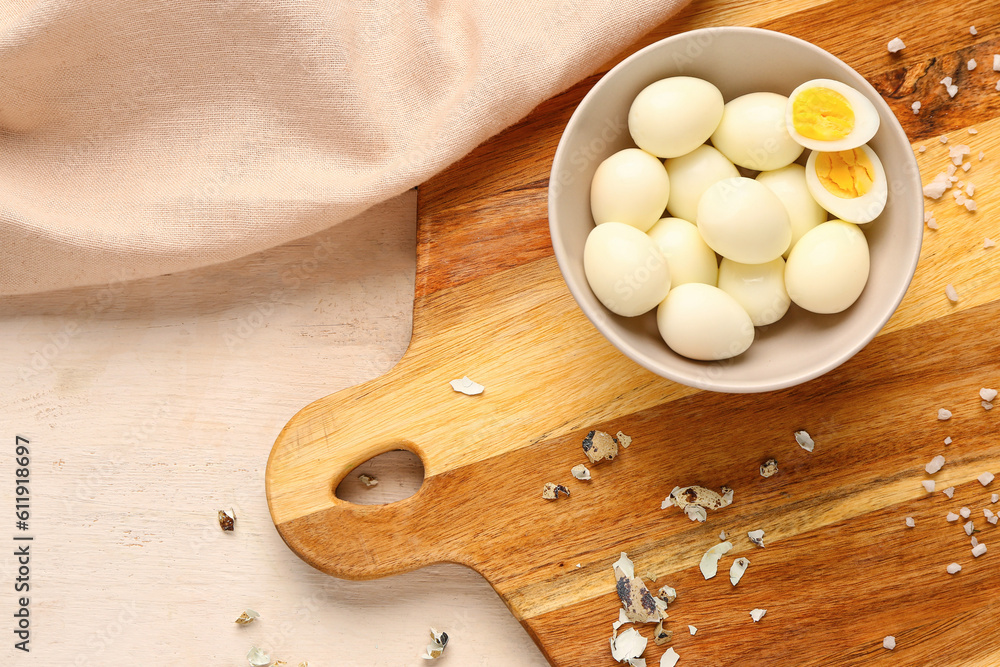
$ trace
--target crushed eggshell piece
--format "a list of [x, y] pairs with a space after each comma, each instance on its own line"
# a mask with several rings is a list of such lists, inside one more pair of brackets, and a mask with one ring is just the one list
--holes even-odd
[[218, 519], [220, 527], [223, 531], [230, 532], [234, 531], [236, 516], [234, 510], [230, 509], [231, 510], [218, 510]]
[[565, 486], [549, 482], [544, 485], [542, 493], [542, 497], [547, 500], [556, 500], [559, 498], [559, 494], [563, 494], [567, 497], [570, 497], [570, 490]]
[[485, 388], [481, 385], [475, 382], [465, 375], [462, 379], [452, 380], [449, 383], [454, 391], [472, 396], [482, 394]]
[[721, 494], [703, 486], [688, 486], [686, 487], [675, 487], [661, 504], [661, 510], [673, 505], [681, 509], [693, 521], [704, 522], [707, 518], [707, 509], [715, 510], [724, 508], [732, 503], [734, 492], [731, 488], [724, 486], [720, 488]]
[[661, 587], [658, 592], [660, 597], [669, 603], [673, 603], [677, 597], [677, 593], [675, 589], [669, 586], [665, 586]]
[[699, 566], [704, 578], [707, 580], [716, 576], [718, 568], [718, 563], [723, 555], [732, 549], [732, 543], [727, 541], [713, 546], [702, 556]]
[[813, 452], [815, 444], [809, 433], [804, 430], [794, 432], [795, 441], [799, 444], [801, 448], [809, 452]]
[[743, 576], [750, 564], [749, 560], [741, 557], [736, 559], [730, 569], [730, 580], [732, 585], [736, 586]]
[[592, 479], [591, 474], [588, 468], [584, 464], [580, 464], [575, 466], [571, 469], [571, 473], [573, 477], [579, 480], [586, 481]]
[[448, 643], [448, 635], [444, 632], [437, 632], [434, 628], [430, 628], [430, 632], [432, 637], [432, 642], [426, 646], [425, 653], [420, 656], [422, 659], [431, 660], [441, 657]]
[[378, 485], [379, 481], [374, 475], [360, 474], [358, 477], [359, 481], [361, 481], [364, 486], [370, 488]]
[[765, 532], [762, 528], [757, 530], [749, 531], [748, 533], [748, 537], [751, 542], [760, 548], [764, 548], [764, 538]]
[[618, 454], [618, 443], [610, 434], [597, 430], [591, 430], [584, 439], [581, 446], [590, 462], [596, 464], [605, 460], [613, 460]]
[[766, 613], [767, 609], [754, 608], [750, 613], [752, 619], [754, 623], [759, 622], [763, 618]]
[[256, 646], [251, 646], [251, 647], [246, 655], [246, 657], [251, 667], [267, 667], [271, 665], [271, 657], [264, 651]]
[[696, 627], [692, 625], [688, 625], [688, 630], [689, 628], [690, 635], [694, 636], [697, 632], [697, 628]]
[[241, 625], [247, 625], [251, 623], [255, 620], [260, 617], [259, 613], [249, 608], [244, 611], [241, 614], [234, 622]]
[[654, 631], [654, 641], [657, 645], [661, 645], [672, 640], [673, 631], [663, 628], [662, 620], [657, 625]]
[[619, 662], [625, 662], [630, 659], [640, 657], [647, 645], [647, 640], [634, 628], [629, 628], [617, 636], [613, 636], [610, 640], [610, 645], [613, 658]]
[[641, 579], [629, 575], [622, 569], [615, 567], [616, 589], [626, 616], [631, 623], [659, 622], [662, 618], [661, 612], [652, 595]]
[[675, 667], [679, 661], [679, 656], [671, 646], [661, 657], [660, 663], [660, 667]]
[[725, 530], [721, 530], [719, 536], [719, 540], [724, 542], [727, 538], [727, 533]]
[[776, 459], [773, 458], [769, 458], [760, 465], [759, 471], [761, 476], [765, 478], [769, 478], [778, 472], [778, 465]]
[[623, 448], [628, 448], [632, 442], [632, 438], [621, 431], [618, 431], [616, 435], [619, 445]]

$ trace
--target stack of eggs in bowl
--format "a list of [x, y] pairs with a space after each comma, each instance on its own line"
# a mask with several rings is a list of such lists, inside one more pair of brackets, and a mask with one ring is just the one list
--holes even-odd
[[[867, 240], [857, 225], [873, 222], [885, 208], [888, 192], [886, 175], [878, 156], [866, 143], [878, 132], [879, 116], [872, 103], [856, 90], [836, 80], [820, 79], [803, 82], [788, 97], [767, 91], [747, 93], [725, 103], [722, 94], [712, 83], [696, 77], [678, 76], [659, 80], [645, 87], [631, 103], [627, 127], [636, 147], [620, 150], [602, 161], [594, 173], [589, 196], [595, 226], [585, 244], [584, 267], [590, 288], [605, 307], [621, 316], [638, 316], [656, 307], [658, 331], [672, 351], [695, 360], [721, 360], [741, 354], [753, 343], [755, 327], [770, 325], [782, 318], [792, 302], [811, 313], [839, 313], [857, 301], [868, 279], [870, 262]], [[804, 165], [796, 163], [809, 151]]]
[[863, 76], [825, 50], [789, 35], [757, 28], [719, 27], [688, 31], [663, 39], [629, 56], [596, 82], [574, 111], [560, 139], [549, 180], [548, 217], [553, 251], [566, 285], [582, 312], [607, 340], [635, 362], [661, 376], [693, 387], [725, 392], [759, 392], [794, 386], [842, 365], [877, 335], [903, 299], [919, 260], [923, 226], [922, 184], [911, 143], [889, 107]]

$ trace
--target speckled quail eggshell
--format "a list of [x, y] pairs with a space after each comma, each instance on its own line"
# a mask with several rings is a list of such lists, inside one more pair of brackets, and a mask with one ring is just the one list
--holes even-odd
[[754, 340], [754, 328], [749, 316], [735, 299], [717, 287], [698, 283], [689, 283], [673, 288], [657, 309], [657, 323], [660, 334], [672, 351], [691, 359], [707, 361], [731, 358], [743, 353]]
[[740, 263], [753, 264], [768, 262], [782, 255], [790, 243], [792, 233], [788, 214], [780, 199], [764, 185], [750, 178], [739, 177], [724, 179], [710, 186], [702, 196], [698, 206], [697, 228], [705, 241], [716, 253]]
[[791, 251], [785, 267], [785, 286], [792, 301], [806, 310], [822, 314], [838, 313], [850, 307], [862, 293], [868, 278], [870, 265], [869, 247], [864, 233], [855, 225], [839, 220], [832, 220], [823, 223], [805, 234]]
[[818, 204], [835, 216], [845, 221], [857, 224], [864, 224], [876, 219], [884, 210], [888, 196], [888, 185], [884, 168], [879, 158], [869, 146], [865, 145], [856, 148], [865, 153], [873, 165], [874, 177], [871, 188], [867, 193], [855, 198], [842, 198], [829, 191], [822, 183], [816, 171], [816, 162], [821, 152], [814, 151], [809, 154], [805, 168], [806, 183], [810, 193]]
[[785, 261], [780, 257], [764, 264], [741, 264], [725, 258], [720, 263], [719, 270], [718, 287], [734, 298], [747, 312], [754, 326], [765, 326], [776, 322], [782, 318], [790, 306], [790, 300], [784, 284]]
[[717, 280], [718, 266], [715, 252], [706, 244], [694, 224], [679, 218], [663, 218], [650, 229], [648, 234], [666, 259], [670, 268], [671, 283], [673, 286], [693, 282], [715, 285]]
[[677, 157], [693, 151], [696, 147], [705, 142], [717, 127], [723, 114], [724, 101], [721, 92], [710, 82], [694, 77], [679, 76], [656, 81], [641, 91], [634, 100], [628, 113], [628, 127], [633, 140], [638, 147], [660, 157], [667, 158]]
[[756, 92], [736, 98], [726, 104], [721, 122], [711, 137], [712, 144], [736, 165], [756, 171], [774, 170], [792, 163], [800, 156], [804, 148], [792, 139], [786, 127], [786, 116], [787, 98], [779, 94], [767, 92]]
[[785, 167], [771, 171], [764, 171], [757, 175], [756, 180], [763, 184], [781, 200], [789, 216], [792, 232], [789, 248], [782, 254], [786, 259], [791, 249], [806, 232], [824, 222], [828, 217], [827, 212], [819, 205], [811, 194], [806, 182], [805, 167], [798, 164], [791, 164]]
[[698, 202], [706, 189], [713, 184], [725, 178], [732, 178], [740, 175], [735, 165], [714, 147], [704, 144], [685, 155], [667, 160], [665, 165], [672, 187], [671, 196], [667, 204], [667, 211], [674, 217], [692, 221], [696, 219]]
[[666, 260], [648, 235], [632, 226], [617, 222], [609, 222], [595, 227], [588, 236], [584, 251], [584, 269], [590, 287], [602, 304], [614, 313], [625, 316], [636, 316], [651, 310], [666, 296], [671, 286], [669, 267]]
[[[804, 147], [812, 150], [825, 152], [847, 150], [867, 143], [877, 132], [880, 125], [880, 118], [877, 110], [870, 100], [857, 90], [839, 81], [827, 79], [817, 79], [800, 84], [789, 96], [786, 105], [786, 125], [793, 140]], [[798, 97], [814, 88], [825, 88], [836, 92], [844, 97], [854, 114], [854, 127], [848, 135], [840, 139], [824, 140], [804, 136], [796, 130], [793, 111]]]
[[622, 150], [608, 157], [598, 167], [591, 182], [591, 210], [596, 224], [616, 222], [630, 225], [645, 233], [663, 214], [669, 197], [670, 189], [669, 177], [660, 160], [646, 152], [635, 148]]

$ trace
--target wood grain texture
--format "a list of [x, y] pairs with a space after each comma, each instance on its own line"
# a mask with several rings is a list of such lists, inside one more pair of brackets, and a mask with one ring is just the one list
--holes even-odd
[[[801, 387], [750, 397], [698, 393], [650, 374], [618, 354], [579, 313], [559, 276], [547, 239], [546, 182], [560, 131], [598, 74], [544, 103], [526, 118], [420, 188], [414, 339], [400, 363], [382, 378], [314, 402], [288, 423], [272, 450], [266, 479], [271, 514], [285, 542], [309, 563], [339, 577], [371, 579], [439, 562], [461, 562], [484, 575], [555, 666], [613, 664], [607, 643], [618, 608], [610, 566], [620, 551], [630, 552], [639, 574], [652, 573], [682, 594], [670, 611], [677, 652], [699, 664], [846, 665], [881, 661], [922, 666], [934, 654], [946, 665], [1000, 664], [1000, 642], [990, 639], [991, 591], [1000, 581], [987, 556], [974, 561], [965, 531], [943, 519], [948, 511], [968, 504], [985, 543], [995, 528], [982, 517], [990, 495], [974, 478], [984, 470], [1000, 471], [996, 416], [979, 406], [978, 388], [998, 384], [996, 249], [983, 249], [983, 238], [998, 234], [991, 220], [1000, 198], [990, 185], [1000, 180], [1000, 106], [990, 52], [999, 51], [994, 8], [987, 2], [969, 2], [960, 12], [932, 2], [888, 5], [835, 1], [790, 4], [697, 3], [635, 47], [677, 32], [720, 22], [777, 29], [814, 42], [858, 69], [885, 96], [914, 141], [925, 182], [951, 163], [938, 135], [972, 146], [973, 165], [959, 176], [976, 184], [976, 214], [955, 205], [949, 194], [928, 206], [941, 228], [926, 233], [921, 260], [908, 295], [880, 337], [844, 366]], [[418, 494], [383, 506], [357, 506], [335, 498], [332, 490], [353, 468], [375, 453], [401, 447], [420, 455], [427, 476]], [[733, 486], [738, 500], [702, 525], [658, 507], [673, 485]], [[630, 433], [636, 442], [615, 461], [593, 467], [593, 482], [577, 482], [568, 469], [584, 461], [579, 443], [590, 428]], [[722, 563], [745, 554], [753, 565], [736, 590], [723, 576], [704, 582], [696, 565], [724, 527], [738, 546]], [[923, 491], [924, 463], [944, 451], [950, 463], [936, 478], [957, 488], [954, 500]], [[454, 394], [446, 383], [465, 374], [488, 387], [481, 397]], [[572, 498], [546, 503], [539, 493], [548, 480], [569, 485]], [[804, 427], [818, 440], [812, 456], [797, 447], [791, 433]], [[756, 469], [769, 455], [779, 458], [779, 475], [765, 481]], [[766, 528], [768, 547], [757, 550], [744, 535], [753, 528]], [[938, 82], [946, 74], [956, 79], [961, 93], [952, 101]], [[890, 56], [884, 45], [898, 35], [908, 44], [902, 55]], [[896, 15], [891, 34], [873, 17], [889, 11]], [[880, 647], [884, 635], [895, 634], [900, 644], [892, 654]], [[966, 567], [957, 578], [944, 573], [952, 560]], [[958, 304], [943, 296], [949, 282], [960, 291]], [[749, 610], [768, 608], [762, 623], [751, 623]], [[956, 413], [949, 423], [936, 420], [939, 406]], [[656, 661], [664, 649], [650, 644], [645, 657]], [[980, 63], [976, 71], [961, 70], [972, 56]], [[915, 530], [903, 526], [906, 515], [917, 519]], [[909, 108], [917, 99], [925, 106], [918, 115]]]

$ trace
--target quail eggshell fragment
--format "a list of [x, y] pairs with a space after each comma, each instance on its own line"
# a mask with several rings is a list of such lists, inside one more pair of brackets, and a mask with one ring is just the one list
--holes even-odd
[[584, 268], [589, 285], [602, 304], [614, 313], [624, 316], [637, 316], [650, 310], [663, 300], [671, 287], [670, 272], [666, 260], [648, 235], [636, 228], [620, 222], [609, 222], [597, 226], [589, 234], [584, 251]]
[[591, 211], [596, 224], [615, 222], [627, 224], [645, 232], [661, 217], [666, 207], [670, 191], [669, 177], [662, 163], [655, 156], [636, 148], [628, 148], [615, 153], [604, 160], [596, 170], [591, 183]]
[[870, 266], [870, 255], [866, 237], [857, 226], [840, 220], [834, 220], [824, 223], [805, 234], [792, 250], [785, 267], [785, 285], [791, 300], [799, 306], [811, 312], [825, 314], [841, 312], [851, 306], [862, 293], [868, 278]]
[[649, 85], [636, 96], [629, 110], [628, 127], [634, 142], [640, 148], [662, 158], [673, 158], [689, 153], [707, 140], [716, 129], [723, 115], [724, 100], [720, 91], [710, 82], [694, 77], [679, 76], [659, 80]]
[[810, 192], [806, 182], [805, 167], [799, 164], [792, 164], [774, 171], [764, 171], [758, 174], [755, 180], [763, 184], [781, 200], [789, 216], [792, 232], [789, 248], [783, 253], [786, 259], [791, 249], [806, 232], [827, 220], [828, 214], [816, 201]]
[[885, 208], [888, 194], [887, 178], [881, 161], [870, 147], [863, 145], [849, 150], [829, 153], [814, 151], [808, 157], [806, 167], [806, 182], [810, 193], [822, 207], [840, 219], [857, 224], [867, 223], [878, 217]]
[[665, 165], [671, 184], [671, 196], [667, 203], [667, 210], [671, 216], [691, 221], [696, 219], [698, 202], [706, 189], [716, 182], [725, 178], [734, 178], [740, 175], [735, 165], [719, 151], [710, 145], [704, 144], [682, 156], [666, 160]]
[[793, 162], [803, 153], [803, 147], [793, 140], [787, 129], [785, 117], [788, 100], [785, 96], [769, 92], [755, 92], [735, 98], [726, 104], [721, 122], [711, 137], [712, 144], [736, 165], [758, 171], [776, 170]]
[[765, 326], [780, 320], [788, 310], [790, 303], [784, 282], [785, 261], [779, 257], [770, 262], [759, 264], [743, 264], [724, 258], [720, 264], [719, 272], [718, 287], [734, 298], [747, 312], [754, 326]]
[[790, 94], [786, 106], [786, 123], [792, 139], [806, 148], [816, 151], [843, 151], [866, 144], [876, 133], [880, 123], [879, 114], [870, 100], [857, 90], [836, 80], [816, 79], [801, 84]]
[[670, 270], [671, 286], [694, 282], [715, 285], [718, 277], [718, 266], [715, 252], [707, 245], [695, 225], [687, 220], [678, 218], [663, 218], [649, 230], [648, 235], [666, 259]]
[[723, 179], [709, 187], [702, 196], [698, 206], [697, 227], [705, 241], [713, 250], [724, 257], [746, 264], [756, 264], [768, 262], [781, 256], [789, 246], [792, 234], [790, 220], [785, 206], [773, 192], [756, 180], [743, 177]]
[[750, 317], [735, 299], [717, 287], [698, 283], [689, 283], [672, 289], [657, 309], [657, 325], [662, 338], [673, 351], [691, 359], [707, 361], [726, 359], [739, 355], [749, 347], [754, 337], [754, 328]]

